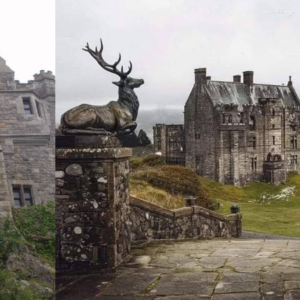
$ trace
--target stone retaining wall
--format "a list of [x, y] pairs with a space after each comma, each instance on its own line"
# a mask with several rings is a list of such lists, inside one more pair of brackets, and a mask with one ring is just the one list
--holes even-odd
[[233, 214], [225, 216], [198, 206], [186, 207], [174, 210], [168, 210], [141, 199], [131, 196], [131, 200], [130, 207], [131, 207], [130, 220], [132, 224], [131, 233], [132, 241], [136, 241], [158, 239], [174, 239], [197, 238], [206, 238], [221, 237], [225, 238], [236, 237], [240, 237], [242, 228], [242, 218], [241, 214]]

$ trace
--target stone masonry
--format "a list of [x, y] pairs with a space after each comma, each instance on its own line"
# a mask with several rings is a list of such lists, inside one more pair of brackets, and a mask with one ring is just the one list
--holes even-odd
[[[285, 182], [287, 173], [293, 171], [300, 172], [300, 149], [299, 145], [300, 131], [300, 100], [294, 88], [290, 77], [287, 85], [254, 84], [254, 73], [250, 71], [243, 72], [244, 79], [242, 84], [240, 75], [235, 75], [232, 82], [218, 81], [212, 81], [210, 76], [207, 76], [205, 68], [195, 69], [195, 83], [184, 107], [184, 117], [185, 165], [201, 176], [227, 184], [240, 185], [246, 185], [252, 180], [270, 182], [276, 185]], [[173, 125], [158, 124], [154, 129], [154, 140], [165, 157], [167, 162], [172, 158], [172, 154], [165, 151], [169, 144], [165, 132], [167, 127]], [[173, 129], [173, 136], [180, 135], [183, 131], [179, 126]]]
[[160, 124], [156, 124], [153, 128], [154, 145], [154, 149], [155, 153], [160, 152], [163, 157], [165, 157], [167, 163], [172, 164], [178, 164], [185, 165], [185, 141], [184, 128], [182, 124], [180, 125], [171, 124], [173, 125]]
[[[38, 74], [34, 74], [34, 80], [31, 80], [26, 83], [22, 83], [14, 79], [14, 73], [6, 64], [5, 60], [0, 57], [0, 171], [0, 215], [6, 215], [6, 209], [19, 203], [18, 207], [31, 204], [39, 204], [48, 201], [54, 200], [55, 190], [54, 182], [55, 144], [54, 138], [55, 132], [55, 78], [50, 71], [46, 72], [42, 71]], [[20, 199], [14, 202], [14, 198]], [[17, 192], [13, 193], [14, 188]]]
[[240, 75], [234, 76], [233, 82], [213, 81], [206, 75], [206, 69], [195, 69], [195, 84], [185, 106], [186, 160], [186, 165], [194, 170], [200, 175], [226, 184], [243, 185], [247, 184], [252, 180], [266, 181], [278, 184], [285, 181], [287, 172], [294, 171], [300, 172], [299, 158], [300, 154], [300, 148], [297, 142], [300, 136], [300, 101], [290, 77], [287, 85], [278, 85], [258, 84], [254, 83], [254, 74], [251, 70], [243, 73], [244, 79], [242, 84]]
[[200, 207], [194, 206], [171, 211], [152, 204], [144, 200], [129, 196], [129, 177], [130, 169], [129, 158], [133, 151], [128, 148], [121, 148], [117, 137], [91, 136], [57, 136], [56, 165], [56, 222], [57, 226], [56, 245], [56, 256], [57, 270], [63, 273], [70, 271], [87, 270], [92, 268], [103, 269], [113, 269], [120, 265], [130, 253], [132, 242], [145, 242], [150, 240], [169, 239], [204, 238], [220, 237], [224, 238], [237, 237], [241, 236], [241, 214], [224, 216]]
[[256, 239], [252, 240], [238, 239], [215, 239], [213, 240], [190, 240], [153, 242], [133, 248], [130, 259], [114, 274], [92, 274], [79, 277], [58, 279], [56, 299], [65, 300], [98, 299], [105, 300], [253, 300], [300, 300], [300, 240], [268, 240]]
[[93, 268], [110, 269], [119, 265], [130, 252], [129, 195], [129, 158], [133, 151], [128, 148], [121, 148], [116, 139], [114, 145], [108, 143], [115, 139], [100, 136], [80, 137], [71, 136], [74, 140], [74, 144], [68, 143], [67, 137], [62, 137], [67, 147], [58, 141], [57, 144], [62, 146], [56, 150], [56, 214], [57, 233], [56, 237], [57, 245], [56, 257], [57, 270], [63, 272], [70, 270], [76, 270]]
[[131, 196], [130, 206], [131, 210], [129, 218], [131, 222], [131, 237], [132, 241], [136, 241], [178, 239], [201, 238], [209, 238], [220, 237], [224, 238], [239, 237], [241, 236], [242, 228], [242, 214], [233, 214], [226, 216], [220, 214], [198, 206], [185, 207], [174, 210], [165, 209], [141, 199]]

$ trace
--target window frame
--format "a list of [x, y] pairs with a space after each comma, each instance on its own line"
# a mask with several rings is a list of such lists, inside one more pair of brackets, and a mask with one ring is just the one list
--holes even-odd
[[[22, 97], [22, 102], [25, 115], [29, 116], [34, 115], [34, 112], [31, 100], [31, 97]], [[26, 105], [30, 106], [28, 107], [30, 108], [26, 108]], [[28, 110], [31, 113], [27, 113]]]
[[[28, 185], [16, 184], [12, 184], [12, 193], [14, 207], [19, 208], [35, 205], [33, 189], [32, 186]], [[17, 189], [19, 193], [20, 197], [19, 199], [20, 201], [20, 206], [17, 206], [15, 202], [16, 200], [14, 194], [14, 190]], [[25, 194], [25, 190], [29, 190], [30, 198], [28, 199], [26, 199]], [[26, 203], [29, 199], [31, 204], [26, 204]]]

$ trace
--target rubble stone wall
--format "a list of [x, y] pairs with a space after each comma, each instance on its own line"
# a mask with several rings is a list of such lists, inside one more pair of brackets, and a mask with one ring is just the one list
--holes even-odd
[[85, 148], [81, 149], [56, 149], [56, 219], [57, 233], [56, 237], [57, 247], [56, 255], [57, 271], [86, 269], [94, 266], [101, 269], [117, 267], [130, 252], [130, 225], [128, 220], [129, 216], [129, 156], [131, 156], [131, 150], [127, 148]]
[[241, 224], [242, 219], [241, 214], [233, 214], [226, 216], [217, 213], [197, 206], [180, 208], [176, 210], [169, 210], [165, 209], [141, 199], [131, 196], [130, 209], [131, 207], [130, 219], [132, 228], [131, 229], [131, 235], [132, 241], [136, 241], [158, 239], [174, 239], [197, 238], [207, 238], [220, 237], [224, 238], [237, 237], [241, 236], [242, 225]]

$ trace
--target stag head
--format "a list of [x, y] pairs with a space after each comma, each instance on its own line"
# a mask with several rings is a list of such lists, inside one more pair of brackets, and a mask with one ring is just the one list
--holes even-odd
[[96, 46], [95, 51], [90, 48], [88, 42], [85, 49], [84, 47], [83, 50], [89, 52], [92, 57], [96, 60], [103, 69], [117, 75], [123, 80], [125, 80], [132, 70], [132, 65], [131, 61], [129, 61], [130, 65], [127, 72], [123, 72], [123, 66], [121, 67], [121, 71], [117, 69], [117, 65], [120, 63], [121, 59], [121, 54], [119, 54], [119, 58], [118, 59], [115, 63], [111, 64], [107, 63], [103, 58], [102, 53], [104, 48], [103, 46], [102, 39], [100, 39], [100, 48], [99, 52]]
[[90, 48], [88, 42], [85, 49], [84, 47], [83, 50], [89, 52], [92, 57], [96, 60], [103, 69], [107, 71], [117, 75], [120, 77], [120, 81], [112, 83], [114, 84], [121, 88], [125, 87], [129, 87], [131, 89], [137, 88], [145, 82], [141, 79], [135, 79], [131, 77], [127, 76], [131, 73], [132, 69], [132, 64], [130, 60], [129, 63], [129, 67], [127, 72], [124, 72], [123, 67], [122, 65], [121, 70], [118, 70], [117, 67], [121, 60], [121, 54], [119, 54], [119, 58], [118, 59], [115, 63], [111, 64], [107, 63], [103, 58], [102, 53], [104, 48], [103, 46], [102, 39], [100, 39], [100, 48], [98, 52], [97, 46], [94, 51]]

